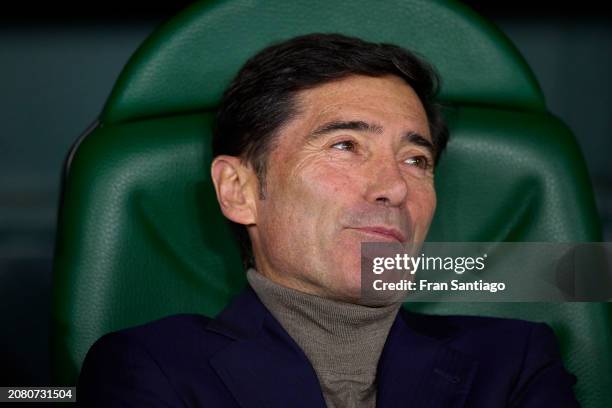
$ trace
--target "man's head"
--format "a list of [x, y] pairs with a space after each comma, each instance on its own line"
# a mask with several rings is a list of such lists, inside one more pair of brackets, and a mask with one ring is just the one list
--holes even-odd
[[436, 202], [432, 171], [449, 137], [446, 126], [433, 100], [438, 86], [437, 77], [431, 68], [412, 54], [394, 45], [370, 43], [339, 35], [314, 34], [297, 38], [266, 48], [248, 61], [226, 91], [220, 105], [213, 140], [212, 176], [222, 211], [237, 226], [246, 263], [284, 286], [327, 297], [353, 301], [360, 295], [360, 242], [383, 241], [423, 242], [430, 224]]

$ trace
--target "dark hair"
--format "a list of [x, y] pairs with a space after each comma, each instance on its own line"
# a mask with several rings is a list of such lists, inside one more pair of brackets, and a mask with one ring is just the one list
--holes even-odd
[[[417, 94], [427, 115], [433, 144], [436, 164], [448, 141], [448, 130], [439, 108], [434, 99], [438, 92], [440, 80], [432, 66], [409, 51], [392, 44], [366, 42], [360, 39], [337, 34], [322, 34], [318, 33], [301, 36], [267, 47], [248, 60], [224, 92], [218, 109], [212, 143], [213, 157], [224, 154], [239, 157], [253, 168], [258, 178], [261, 198], [265, 199], [265, 182], [267, 159], [272, 150], [277, 131], [296, 113], [295, 96], [298, 92], [353, 75], [377, 77], [392, 75], [402, 78]], [[255, 266], [250, 239], [244, 225], [231, 223], [240, 244], [245, 267]]]

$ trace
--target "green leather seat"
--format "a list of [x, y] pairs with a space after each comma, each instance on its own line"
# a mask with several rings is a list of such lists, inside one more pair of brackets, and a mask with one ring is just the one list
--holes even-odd
[[[438, 67], [444, 82], [441, 100], [447, 104], [452, 137], [436, 176], [439, 202], [429, 241], [600, 241], [600, 231], [588, 174], [576, 142], [568, 128], [548, 112], [536, 80], [520, 54], [499, 30], [464, 6], [453, 1], [416, 0], [375, 2], [365, 0], [335, 1], [232, 0], [196, 3], [158, 29], [137, 51], [122, 72], [96, 125], [76, 144], [67, 162], [58, 229], [54, 274], [52, 351], [55, 383], [73, 385], [90, 344], [105, 333], [184, 311], [215, 315], [246, 284], [239, 256], [217, 204], [209, 174], [211, 128], [215, 107], [224, 88], [247, 57], [272, 42], [309, 32], [339, 32], [374, 41], [392, 42], [417, 51]], [[414, 308], [430, 312], [467, 313], [516, 317], [548, 322], [558, 333], [567, 367], [578, 376], [577, 394], [585, 407], [612, 406], [610, 387], [612, 338], [608, 303], [514, 304], [417, 304]]]

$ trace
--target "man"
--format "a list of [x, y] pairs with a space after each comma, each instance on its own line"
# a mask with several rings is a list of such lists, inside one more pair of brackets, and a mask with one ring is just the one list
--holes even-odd
[[420, 243], [425, 239], [435, 208], [434, 169], [449, 135], [434, 99], [438, 82], [432, 68], [411, 53], [393, 45], [371, 43], [339, 35], [312, 34], [271, 46], [250, 59], [227, 89], [220, 104], [214, 136], [211, 173], [220, 207], [235, 229], [242, 246], [249, 285], [215, 320], [197, 315], [179, 315], [104, 336], [89, 350], [79, 379], [77, 398], [85, 406], [325, 407], [555, 407], [578, 406], [571, 389], [576, 379], [563, 368], [553, 333], [546, 325], [516, 320], [452, 316], [430, 316], [408, 313], [394, 299], [375, 307], [361, 302], [361, 242]]

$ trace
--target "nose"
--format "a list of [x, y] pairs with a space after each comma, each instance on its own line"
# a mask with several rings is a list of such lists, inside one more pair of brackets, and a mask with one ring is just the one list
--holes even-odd
[[368, 178], [369, 180], [366, 196], [367, 201], [374, 204], [392, 207], [398, 207], [404, 204], [408, 194], [408, 185], [406, 180], [401, 173], [399, 166], [395, 160], [386, 158], [386, 160], [380, 160], [370, 166]]

